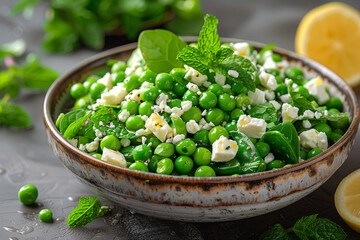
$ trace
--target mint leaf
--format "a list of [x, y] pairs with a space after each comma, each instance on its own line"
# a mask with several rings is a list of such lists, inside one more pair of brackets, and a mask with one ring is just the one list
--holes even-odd
[[9, 103], [0, 102], [0, 125], [12, 128], [28, 128], [32, 126], [32, 121], [28, 113], [19, 106], [15, 104]]
[[177, 57], [179, 59], [184, 63], [189, 66], [190, 66], [199, 72], [203, 74], [207, 74], [209, 70], [208, 65], [208, 61], [207, 63], [206, 59], [198, 49], [190, 46], [187, 46], [181, 50], [179, 53]]
[[99, 212], [101, 208], [101, 204], [98, 198], [90, 196], [89, 198], [81, 197], [79, 200], [79, 206], [72, 210], [68, 218], [67, 219], [67, 225], [73, 227], [78, 227], [83, 226], [91, 222], [99, 216]]
[[265, 104], [253, 106], [250, 110], [247, 111], [248, 115], [252, 116], [252, 117], [264, 119], [267, 123], [273, 122], [277, 121], [277, 112], [274, 106], [270, 103], [263, 103]]
[[58, 73], [50, 68], [41, 65], [29, 64], [30, 65], [25, 65], [21, 68], [19, 70], [18, 76], [21, 77], [24, 86], [28, 88], [34, 89], [45, 90], [49, 88], [55, 80], [59, 77], [59, 73]]
[[142, 32], [139, 37], [139, 48], [145, 61], [148, 68], [155, 73], [165, 72], [169, 72], [172, 68], [181, 67], [183, 66], [182, 62], [176, 59], [178, 54], [186, 45], [181, 39], [171, 32], [166, 30], [157, 29], [155, 30], [147, 30]]
[[211, 15], [207, 14], [205, 17], [205, 21], [198, 38], [198, 48], [201, 53], [208, 59], [214, 61], [215, 59], [214, 58], [221, 46], [220, 37], [217, 32], [217, 28], [218, 20], [217, 18]]
[[86, 111], [82, 109], [75, 109], [77, 110], [73, 110], [65, 114], [60, 123], [59, 130], [62, 134], [64, 134], [69, 125], [82, 117], [86, 115]]
[[73, 122], [69, 125], [64, 133], [63, 137], [67, 139], [71, 139], [78, 135], [77, 134], [80, 130], [80, 129], [85, 121], [91, 116], [91, 111], [89, 111], [86, 115], [78, 119], [74, 122]]
[[279, 224], [275, 224], [272, 228], [263, 233], [259, 238], [259, 240], [290, 240], [290, 238], [284, 228]]
[[231, 56], [232, 54], [233, 56], [234, 51], [231, 49], [226, 47], [223, 47], [216, 53], [216, 57], [217, 61], [221, 61]]

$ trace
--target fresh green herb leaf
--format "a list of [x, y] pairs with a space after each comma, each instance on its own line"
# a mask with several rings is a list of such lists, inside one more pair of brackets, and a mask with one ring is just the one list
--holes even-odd
[[139, 37], [139, 48], [146, 63], [148, 68], [155, 73], [165, 72], [169, 72], [172, 68], [181, 67], [184, 65], [179, 61], [176, 58], [181, 49], [182, 49], [187, 45], [183, 41], [174, 34], [166, 30], [156, 29], [158, 30], [147, 30], [142, 32]]
[[198, 48], [201, 53], [208, 59], [212, 61], [215, 61], [214, 57], [215, 57], [217, 52], [219, 51], [221, 46], [220, 37], [217, 32], [217, 28], [218, 20], [217, 18], [211, 15], [207, 14], [205, 17], [205, 21], [198, 38]]
[[0, 59], [4, 58], [8, 56], [11, 56], [18, 57], [25, 53], [26, 48], [26, 44], [24, 40], [23, 39], [19, 39], [12, 42], [4, 44], [0, 46]]
[[13, 67], [11, 67], [6, 71], [4, 71], [0, 72], [0, 97], [4, 97], [7, 93], [12, 98], [13, 98], [17, 97], [20, 91], [21, 86], [20, 84], [20, 80], [16, 75], [17, 70]]
[[275, 224], [272, 228], [263, 233], [259, 238], [259, 240], [290, 240], [290, 239], [287, 233], [283, 227], [279, 224]]
[[206, 59], [198, 49], [190, 46], [186, 46], [182, 51], [180, 51], [177, 57], [179, 59], [185, 64], [192, 67], [193, 68], [203, 74], [207, 74], [209, 71], [208, 63]]
[[248, 115], [249, 115], [252, 117], [264, 119], [267, 123], [273, 122], [277, 121], [277, 112], [274, 106], [270, 103], [263, 103], [265, 104], [253, 106], [252, 108], [247, 111]]
[[128, 66], [130, 66], [136, 63], [140, 63], [141, 65], [145, 66], [145, 62], [141, 53], [140, 49], [138, 48], [134, 50], [131, 55], [127, 62]]
[[73, 227], [80, 227], [85, 225], [91, 222], [96, 219], [99, 215], [99, 212], [101, 208], [101, 204], [98, 198], [90, 196], [89, 198], [81, 197], [79, 200], [79, 206], [72, 210], [67, 220], [67, 225]]
[[58, 78], [59, 74], [50, 68], [49, 68], [45, 66], [37, 65], [33, 64], [25, 65], [19, 69], [18, 74], [18, 75], [22, 80], [24, 87], [34, 89], [45, 90], [49, 88], [54, 81]]
[[69, 139], [71, 139], [75, 137], [78, 133], [80, 129], [86, 121], [91, 115], [91, 111], [84, 116], [78, 119], [74, 122], [73, 122], [69, 125], [64, 133], [64, 138]]
[[262, 57], [266, 51], [270, 51], [277, 47], [277, 45], [272, 43], [271, 43], [267, 45], [259, 52], [259, 56]]
[[32, 121], [28, 113], [19, 106], [17, 105], [3, 101], [1, 102], [0, 103], [0, 125], [12, 128], [28, 128], [32, 126]]
[[295, 126], [290, 122], [284, 122], [280, 124], [279, 124], [270, 130], [273, 131], [278, 131], [283, 134], [290, 144], [290, 145], [292, 148], [297, 157], [299, 157], [300, 153], [300, 144], [299, 139]]
[[[80, 38], [84, 44], [90, 48], [97, 50], [99, 50], [103, 47], [104, 43], [104, 36], [102, 27], [97, 18], [94, 14], [89, 11], [84, 11], [83, 14], [79, 14], [75, 19], [76, 19], [77, 29], [78, 29]], [[79, 1], [74, 1], [77, 2]]]
[[218, 61], [222, 61], [231, 56], [232, 54], [233, 56], [234, 51], [230, 48], [226, 47], [222, 47], [216, 54], [216, 58]]
[[63, 134], [64, 134], [69, 125], [79, 119], [86, 115], [86, 111], [82, 109], [75, 109], [77, 110], [73, 110], [65, 114], [60, 123], [59, 131]]

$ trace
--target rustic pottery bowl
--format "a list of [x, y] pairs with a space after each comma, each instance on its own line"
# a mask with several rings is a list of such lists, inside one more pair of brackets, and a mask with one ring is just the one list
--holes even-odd
[[[139, 213], [165, 219], [200, 222], [207, 222], [226, 221], [247, 218], [267, 213], [284, 207], [304, 197], [318, 188], [344, 163], [353, 146], [359, 122], [359, 109], [355, 94], [352, 90], [338, 75], [316, 62], [282, 49], [273, 50], [294, 65], [302, 67], [308, 76], [315, 75], [321, 75], [328, 85], [332, 95], [340, 98], [351, 120], [350, 127], [341, 139], [326, 151], [313, 158], [290, 167], [260, 173], [238, 176], [230, 176], [202, 178], [173, 176], [142, 172], [116, 166], [93, 157], [71, 145], [56, 128], [54, 123], [59, 113], [66, 111], [74, 103], [69, 94], [69, 89], [72, 84], [84, 80], [91, 72], [108, 70], [105, 62], [110, 59], [127, 59], [137, 45], [134, 43], [109, 50], [90, 58], [59, 78], [51, 87], [47, 93], [44, 103], [44, 121], [49, 143], [54, 153], [60, 161], [83, 182], [94, 189], [98, 194], [120, 205]], [[264, 47], [263, 43], [249, 42], [257, 49]], [[238, 39], [222, 39], [226, 42], [238, 42]], [[196, 38], [183, 38], [189, 42], [196, 41]]]

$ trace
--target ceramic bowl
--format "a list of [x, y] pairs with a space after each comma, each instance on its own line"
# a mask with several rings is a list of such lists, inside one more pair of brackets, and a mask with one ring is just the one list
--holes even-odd
[[[44, 121], [49, 143], [56, 157], [83, 182], [93, 189], [100, 195], [124, 207], [139, 213], [165, 219], [200, 222], [207, 222], [226, 221], [247, 218], [267, 213], [284, 207], [306, 196], [321, 186], [344, 163], [353, 146], [359, 122], [359, 109], [356, 97], [353, 91], [338, 75], [316, 62], [286, 50], [276, 48], [274, 52], [278, 53], [292, 65], [300, 66], [308, 76], [315, 75], [321, 75], [328, 85], [332, 95], [340, 98], [351, 120], [350, 127], [341, 139], [327, 150], [313, 158], [295, 165], [277, 170], [239, 176], [230, 176], [203, 178], [163, 175], [142, 172], [116, 166], [97, 159], [71, 145], [56, 128], [54, 123], [59, 113], [66, 111], [74, 102], [69, 94], [69, 88], [73, 83], [81, 81], [94, 71], [109, 70], [105, 63], [110, 59], [119, 59], [126, 60], [137, 45], [134, 43], [109, 50], [99, 54], [83, 62], [73, 69], [60, 77], [51, 87], [48, 91], [44, 102]], [[257, 49], [264, 47], [263, 43], [249, 42]], [[234, 39], [223, 39], [224, 42], [237, 42], [242, 40]], [[196, 38], [183, 38], [189, 42], [196, 41]]]

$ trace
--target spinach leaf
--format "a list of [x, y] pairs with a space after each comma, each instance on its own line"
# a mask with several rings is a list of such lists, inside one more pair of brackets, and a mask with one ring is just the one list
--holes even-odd
[[187, 45], [183, 41], [174, 34], [166, 30], [156, 29], [158, 30], [147, 30], [142, 32], [139, 37], [139, 48], [146, 63], [148, 68], [155, 73], [165, 72], [169, 72], [173, 68], [178, 67], [182, 67], [183, 65], [180, 61], [176, 59], [178, 53]]
[[86, 111], [82, 109], [75, 109], [77, 110], [73, 110], [65, 114], [60, 123], [59, 131], [63, 134], [64, 134], [69, 125], [79, 119], [86, 115]]
[[247, 111], [248, 115], [249, 115], [252, 117], [264, 119], [267, 123], [273, 122], [277, 121], [277, 112], [274, 106], [270, 103], [263, 103], [265, 104], [253, 106], [252, 108]]
[[78, 133], [80, 129], [88, 118], [91, 116], [91, 111], [84, 116], [78, 119], [74, 122], [73, 122], [69, 125], [65, 131], [63, 136], [67, 139], [71, 139], [75, 137]]
[[19, 106], [15, 104], [3, 102], [0, 102], [0, 125], [13, 128], [28, 128], [32, 126], [32, 121], [28, 113]]

